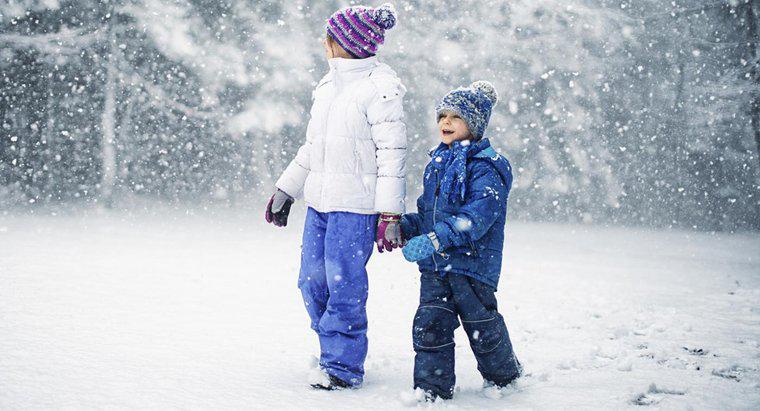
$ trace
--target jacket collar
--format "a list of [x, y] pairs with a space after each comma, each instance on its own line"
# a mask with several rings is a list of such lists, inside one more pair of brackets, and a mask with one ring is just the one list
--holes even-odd
[[[483, 138], [479, 140], [470, 142], [473, 146], [471, 150], [472, 155], [476, 155], [485, 150], [489, 149], [493, 150], [491, 147], [490, 142], [487, 138]], [[429, 151], [428, 155], [432, 157], [435, 152], [442, 148], [449, 147], [443, 143], [439, 143], [439, 145]]]
[[334, 71], [341, 74], [345, 73], [360, 72], [372, 69], [378, 65], [379, 63], [376, 56], [362, 59], [356, 59], [334, 58], [328, 59], [328, 63], [331, 71]]

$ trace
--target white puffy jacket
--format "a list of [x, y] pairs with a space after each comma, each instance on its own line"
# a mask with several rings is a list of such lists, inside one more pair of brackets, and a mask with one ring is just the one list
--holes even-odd
[[335, 58], [329, 60], [330, 71], [319, 83], [313, 93], [311, 116], [306, 133], [306, 141], [276, 183], [277, 188], [294, 197], [298, 197], [302, 194], [307, 205], [320, 212], [344, 211], [362, 214], [371, 214], [383, 212], [403, 213], [405, 192], [406, 127], [403, 121], [402, 99], [406, 90], [390, 66], [378, 62], [376, 56], [364, 59], [349, 59]]

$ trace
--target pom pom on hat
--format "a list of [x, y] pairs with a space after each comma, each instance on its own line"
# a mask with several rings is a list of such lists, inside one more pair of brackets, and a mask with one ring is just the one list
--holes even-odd
[[485, 95], [491, 102], [492, 106], [496, 105], [499, 99], [498, 93], [492, 83], [487, 81], [481, 80], [480, 81], [476, 81], [471, 84], [469, 88], [479, 91]]
[[394, 27], [396, 22], [395, 11], [395, 7], [390, 3], [385, 3], [379, 7], [374, 10], [374, 21], [381, 27], [386, 30], [390, 29]]

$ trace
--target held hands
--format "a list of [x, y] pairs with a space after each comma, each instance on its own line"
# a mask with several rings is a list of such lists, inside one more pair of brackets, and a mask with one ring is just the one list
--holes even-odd
[[404, 246], [402, 250], [405, 259], [410, 262], [416, 262], [428, 258], [438, 251], [439, 245], [435, 233], [431, 233], [417, 236], [409, 240]]
[[283, 227], [287, 225], [287, 221], [291, 206], [295, 200], [286, 193], [278, 189], [270, 199], [267, 206], [265, 214], [265, 218], [267, 222], [279, 227]]
[[381, 214], [378, 220], [378, 225], [376, 235], [376, 241], [378, 252], [382, 253], [384, 250], [389, 252], [396, 248], [402, 247], [403, 243], [400, 225], [401, 214], [381, 213]]

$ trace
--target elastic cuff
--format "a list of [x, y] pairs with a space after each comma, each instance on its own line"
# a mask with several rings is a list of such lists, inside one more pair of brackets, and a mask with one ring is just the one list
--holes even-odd
[[451, 230], [447, 224], [443, 222], [439, 222], [433, 227], [433, 231], [438, 239], [440, 246], [440, 250], [438, 251], [443, 251], [451, 246], [451, 242], [450, 238]]
[[384, 212], [380, 214], [380, 221], [391, 222], [399, 222], [401, 218], [401, 214], [393, 213], [386, 213]]
[[432, 245], [435, 252], [441, 252], [442, 250], [441, 244], [435, 232], [429, 232], [431, 233], [427, 233], [427, 236], [431, 242]]
[[417, 233], [415, 232], [413, 224], [409, 220], [408, 216], [403, 214], [399, 221], [400, 226], [401, 230], [402, 236], [404, 240], [408, 240], [417, 235]]

